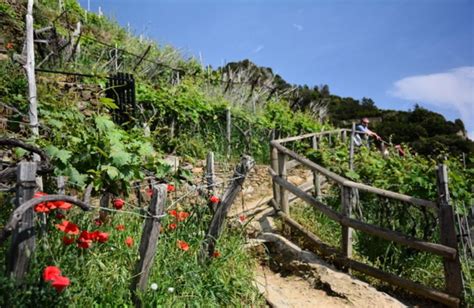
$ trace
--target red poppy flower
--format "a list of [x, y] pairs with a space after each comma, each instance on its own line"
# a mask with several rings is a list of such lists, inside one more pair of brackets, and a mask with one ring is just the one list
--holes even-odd
[[12, 42], [8, 42], [5, 47], [10, 50], [14, 48], [14, 44]]
[[61, 213], [57, 212], [59, 213], [56, 213], [55, 217], [58, 219], [64, 219], [65, 217], [65, 215]]
[[90, 248], [91, 245], [93, 240], [93, 236], [92, 233], [89, 232], [84, 230], [85, 231], [82, 231], [77, 241], [78, 243], [78, 247], [83, 248], [85, 249]]
[[113, 205], [115, 209], [120, 210], [123, 206], [125, 204], [124, 200], [123, 200], [119, 198], [118, 198], [113, 201]]
[[61, 272], [59, 268], [55, 266], [48, 266], [44, 269], [43, 274], [43, 280], [46, 281], [54, 280], [57, 277], [61, 275]]
[[146, 189], [146, 194], [150, 197], [152, 197], [153, 193], [153, 189], [149, 188]]
[[179, 221], [183, 221], [187, 219], [185, 218], [188, 218], [190, 214], [186, 212], [179, 212], [177, 215], [178, 222]]
[[189, 249], [189, 244], [184, 241], [180, 240], [178, 240], [177, 243], [178, 247], [182, 250], [184, 251], [188, 251]]
[[48, 206], [45, 203], [41, 203], [39, 204], [34, 207], [34, 211], [38, 213], [49, 213], [50, 210]]
[[[46, 213], [48, 213], [50, 210], [49, 205], [48, 207], [47, 203], [41, 203], [37, 205], [36, 205], [34, 209], [35, 212]], [[40, 192], [36, 192], [33, 197], [34, 198], [38, 198], [47, 195], [46, 193]]]
[[175, 191], [175, 186], [171, 184], [168, 184], [167, 187], [167, 192], [171, 192]]
[[172, 216], [177, 217], [177, 211], [175, 210], [171, 210], [167, 213]]
[[169, 223], [168, 229], [171, 230], [175, 230], [177, 228], [177, 224], [175, 223], [171, 223], [170, 225]]
[[60, 223], [62, 224], [56, 224], [56, 227], [67, 234], [77, 235], [80, 231], [77, 225], [73, 223], [66, 220], [64, 220]]
[[63, 236], [62, 240], [63, 244], [67, 246], [67, 245], [71, 245], [75, 240], [75, 238], [67, 236]]
[[94, 221], [94, 224], [99, 227], [103, 224], [102, 220], [100, 218], [96, 218]]
[[66, 287], [70, 285], [70, 281], [69, 278], [62, 276], [58, 276], [52, 281], [51, 285], [55, 288], [58, 293], [63, 291]]
[[239, 221], [242, 223], [248, 218], [244, 215], [240, 215], [239, 217]]
[[125, 244], [129, 247], [132, 247], [134, 243], [134, 241], [132, 237], [128, 236], [125, 240], [125, 242], [124, 240]]
[[210, 197], [210, 202], [213, 203], [217, 203], [221, 200], [216, 196], [214, 195]]
[[118, 225], [114, 228], [119, 231], [124, 231], [125, 230], [125, 226], [121, 224]]
[[72, 206], [73, 205], [67, 202], [61, 201], [54, 201], [56, 202], [52, 202], [56, 209], [57, 208], [63, 210], [69, 210]]
[[92, 233], [91, 236], [93, 240], [98, 242], [103, 243], [107, 242], [109, 237], [109, 234], [105, 232], [96, 231]]
[[217, 258], [221, 256], [221, 253], [217, 250], [214, 251], [212, 256], [215, 258]]
[[33, 197], [34, 198], [38, 198], [44, 196], [48, 195], [47, 194], [43, 192], [38, 191], [37, 193], [36, 191]]

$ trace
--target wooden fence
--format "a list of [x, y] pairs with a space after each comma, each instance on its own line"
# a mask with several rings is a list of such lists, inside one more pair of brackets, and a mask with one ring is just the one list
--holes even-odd
[[[346, 129], [340, 129], [332, 131], [308, 134], [271, 141], [271, 167], [270, 171], [273, 181], [273, 188], [274, 198], [272, 202], [285, 224], [299, 230], [313, 244], [315, 249], [323, 255], [346, 268], [355, 270], [392, 284], [406, 289], [414, 293], [453, 307], [459, 306], [461, 300], [463, 288], [462, 275], [458, 252], [453, 209], [450, 205], [446, 165], [440, 165], [437, 170], [438, 199], [436, 202], [417, 198], [355, 182], [338, 175], [285, 147], [285, 143], [292, 141], [300, 141], [311, 138], [313, 148], [318, 149], [322, 140], [326, 139], [329, 143], [333, 142], [335, 137], [346, 141], [348, 133], [353, 131]], [[438, 290], [386, 272], [352, 259], [352, 229], [425, 252], [443, 257], [445, 285], [445, 290]], [[368, 192], [382, 197], [429, 209], [436, 212], [440, 225], [440, 233], [441, 244], [433, 243], [374, 225], [369, 224], [352, 218], [352, 211], [358, 191]], [[289, 208], [289, 192], [309, 204], [332, 220], [338, 222], [342, 230], [342, 240], [341, 247], [337, 249], [324, 243], [317, 237], [291, 218]], [[315, 197], [287, 181], [288, 171], [298, 165], [302, 165], [312, 170], [314, 177]], [[320, 201], [321, 191], [320, 185], [322, 176], [338, 185], [341, 189], [341, 212], [339, 213]], [[350, 138], [351, 146], [351, 164], [352, 166], [353, 138]]]

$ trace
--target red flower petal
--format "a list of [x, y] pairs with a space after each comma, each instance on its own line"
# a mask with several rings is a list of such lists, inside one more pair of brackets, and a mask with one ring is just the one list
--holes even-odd
[[108, 233], [104, 232], [98, 232], [95, 238], [95, 240], [101, 243], [104, 243], [108, 241], [109, 235]]
[[85, 231], [82, 231], [77, 241], [78, 243], [78, 247], [86, 249], [91, 247], [92, 242], [93, 238], [93, 234], [89, 232], [84, 230]]
[[172, 216], [177, 217], [177, 211], [175, 210], [171, 210], [167, 213]]
[[119, 231], [124, 231], [125, 230], [125, 226], [121, 224], [118, 225], [114, 228]]
[[114, 208], [119, 210], [123, 207], [125, 203], [123, 199], [118, 198], [114, 200], [113, 203]]
[[125, 239], [124, 243], [125, 241], [125, 243], [128, 247], [132, 247], [134, 242], [133, 238], [129, 236]]
[[64, 220], [60, 223], [62, 224], [56, 224], [56, 227], [60, 230], [68, 234], [76, 235], [79, 234], [80, 231], [77, 225], [73, 223], [66, 220]]
[[221, 253], [217, 250], [214, 251], [212, 256], [215, 258], [217, 258], [221, 256]]
[[239, 221], [242, 223], [248, 218], [244, 215], [240, 215], [239, 217]]
[[177, 224], [175, 223], [171, 223], [168, 227], [169, 230], [173, 230], [177, 228]]
[[53, 202], [56, 208], [64, 210], [69, 210], [72, 206], [73, 205], [67, 202], [61, 201], [56, 201], [54, 202]]
[[186, 212], [179, 212], [177, 215], [178, 222], [179, 221], [183, 221], [187, 219], [185, 218], [188, 218], [190, 214]]
[[75, 240], [75, 238], [66, 236], [63, 236], [62, 240], [63, 244], [67, 246], [68, 245], [72, 244]]
[[33, 197], [34, 198], [38, 198], [44, 196], [48, 195], [47, 194], [43, 192], [38, 191], [38, 192], [35, 193]]
[[184, 241], [180, 240], [178, 240], [177, 243], [178, 247], [182, 250], [184, 251], [188, 251], [189, 249], [189, 244]]
[[210, 197], [210, 202], [213, 203], [217, 203], [221, 200], [216, 196], [214, 195]]
[[146, 194], [150, 197], [152, 197], [153, 193], [153, 189], [149, 188], [146, 189]]
[[62, 276], [58, 276], [52, 281], [51, 285], [55, 288], [57, 292], [62, 292], [66, 287], [70, 285], [70, 281], [69, 278]]
[[94, 224], [99, 227], [100, 226], [103, 224], [102, 220], [100, 218], [96, 218], [94, 221]]
[[34, 207], [34, 211], [40, 213], [48, 213], [50, 210], [46, 205], [45, 203], [41, 203], [39, 204]]
[[61, 275], [61, 272], [59, 268], [55, 266], [48, 266], [44, 269], [43, 273], [43, 277], [44, 281], [48, 281], [53, 280], [57, 277]]
[[170, 184], [168, 184], [167, 187], [167, 192], [171, 192], [175, 191], [175, 186]]

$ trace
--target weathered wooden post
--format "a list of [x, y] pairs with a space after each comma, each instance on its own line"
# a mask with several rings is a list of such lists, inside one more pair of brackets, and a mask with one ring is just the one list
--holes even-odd
[[354, 151], [354, 147], [355, 129], [355, 123], [352, 123], [352, 127], [350, 141], [349, 165], [349, 169], [352, 170], [353, 170]]
[[461, 298], [463, 287], [461, 266], [459, 258], [459, 250], [457, 246], [457, 242], [453, 209], [450, 205], [450, 198], [448, 184], [448, 174], [446, 165], [440, 164], [437, 169], [437, 179], [438, 199], [440, 228], [440, 240], [441, 244], [451, 247], [457, 250], [458, 252], [454, 259], [443, 258], [445, 277], [445, 282], [446, 284], [445, 289], [448, 294]]
[[[278, 172], [278, 150], [274, 147], [272, 146], [270, 141], [271, 166], [272, 170], [276, 173]], [[280, 202], [279, 185], [274, 181], [272, 181], [273, 195], [274, 201], [275, 199], [276, 204], [280, 204]], [[272, 133], [271, 140], [275, 140], [275, 130], [273, 130]]]
[[[27, 6], [26, 23], [26, 62], [24, 66], [27, 76], [28, 84], [29, 118], [30, 126], [33, 138], [37, 138], [39, 135], [39, 126], [37, 108], [37, 91], [35, 71], [35, 62], [34, 39], [34, 27], [33, 12], [34, 0], [28, 0]], [[33, 153], [33, 161], [37, 162], [41, 161], [41, 157], [37, 153]], [[37, 183], [41, 191], [43, 188], [42, 178], [38, 176]]]
[[226, 109], [226, 130], [227, 148], [227, 157], [230, 158], [231, 152], [231, 112], [230, 107]]
[[[352, 188], [343, 186], [341, 188], [341, 210], [342, 214], [346, 217], [351, 218], [352, 210]], [[342, 244], [341, 248], [342, 250], [342, 254], [346, 257], [351, 258], [352, 254], [352, 229], [346, 226], [341, 225], [342, 229]]]
[[[278, 176], [284, 180], [287, 180], [287, 164], [288, 158], [287, 154], [283, 153], [279, 152], [281, 153], [278, 153]], [[289, 217], [290, 217], [289, 203], [289, 199], [288, 190], [286, 189], [282, 186], [280, 186], [280, 204], [279, 202], [280, 210], [283, 212]], [[285, 226], [283, 230], [285, 232], [289, 230]]]
[[344, 129], [341, 134], [341, 139], [343, 143], [345, 143], [347, 139], [347, 131]]
[[64, 195], [65, 193], [65, 183], [66, 181], [64, 176], [58, 176], [56, 180], [57, 180], [57, 194], [61, 194]]
[[[205, 180], [207, 187], [207, 192], [208, 196], [214, 195], [215, 178], [214, 157], [214, 153], [210, 151], [207, 155], [206, 160], [206, 165]], [[212, 213], [216, 212], [215, 211], [216, 204], [212, 203], [209, 203], [209, 207], [211, 208]]]
[[[34, 215], [33, 209], [28, 209], [23, 215], [20, 222], [12, 233], [12, 240], [7, 260], [7, 275], [20, 281], [25, 277], [31, 256], [35, 249]], [[36, 186], [36, 178], [37, 162], [20, 162], [17, 168], [17, 182], [16, 203], [16, 207], [33, 198]]]
[[148, 210], [148, 214], [144, 224], [139, 249], [139, 253], [140, 257], [136, 265], [132, 283], [131, 285], [132, 297], [135, 306], [140, 307], [142, 303], [138, 297], [137, 291], [145, 291], [148, 282], [148, 278], [150, 273], [157, 247], [160, 231], [161, 218], [164, 212], [164, 206], [166, 202], [166, 197], [167, 187], [164, 183], [159, 185], [153, 185], [153, 196]]
[[254, 167], [255, 163], [252, 157], [244, 155], [237, 166], [230, 182], [220, 202], [218, 203], [216, 211], [213, 216], [204, 240], [201, 246], [199, 257], [200, 262], [204, 262], [214, 254], [216, 242], [220, 235], [224, 225], [227, 214], [235, 199], [241, 190], [247, 174]]
[[[313, 182], [315, 190], [315, 197], [319, 200], [321, 197], [321, 191], [320, 176], [318, 172], [317, 171], [313, 171]], [[312, 147], [315, 152], [318, 148], [318, 140], [316, 135], [315, 134], [312, 138]]]

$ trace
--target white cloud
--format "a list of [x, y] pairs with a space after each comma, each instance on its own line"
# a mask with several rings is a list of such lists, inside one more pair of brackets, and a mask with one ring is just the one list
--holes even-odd
[[299, 31], [301, 31], [305, 28], [301, 25], [297, 24], [293, 24], [293, 27], [297, 29]]
[[252, 51], [255, 53], [258, 53], [262, 50], [264, 49], [264, 45], [260, 45]]
[[393, 84], [393, 89], [389, 91], [389, 94], [401, 98], [417, 102], [429, 104], [446, 109], [453, 108], [458, 111], [469, 132], [469, 136], [473, 141], [474, 135], [474, 66], [466, 66], [453, 69], [446, 72], [424, 75], [410, 76], [397, 81]]

